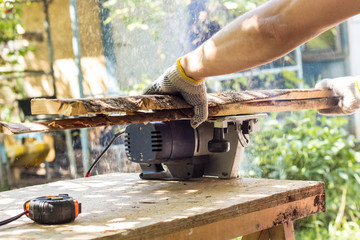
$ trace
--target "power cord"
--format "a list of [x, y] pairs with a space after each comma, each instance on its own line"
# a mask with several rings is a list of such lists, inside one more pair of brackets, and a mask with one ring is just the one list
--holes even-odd
[[24, 215], [28, 213], [28, 211], [26, 211], [22, 212], [22, 213], [8, 219], [4, 220], [0, 222], [0, 226], [2, 226], [14, 221], [18, 219]]
[[123, 129], [116, 133], [110, 142], [101, 153], [96, 159], [91, 166], [85, 175], [85, 177], [89, 177], [91, 176], [91, 172], [92, 170], [104, 154], [109, 148], [117, 138], [121, 135], [125, 133], [125, 129]]

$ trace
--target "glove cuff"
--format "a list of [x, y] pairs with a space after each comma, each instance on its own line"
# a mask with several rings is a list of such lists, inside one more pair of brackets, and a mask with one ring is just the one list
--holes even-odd
[[360, 81], [360, 76], [357, 76], [357, 80], [355, 82], [355, 86], [357, 90], [358, 95], [360, 98], [360, 85], [359, 87]]
[[193, 82], [191, 83], [195, 83], [197, 84], [202, 82], [206, 79], [205, 78], [200, 80], [196, 80], [192, 78], [187, 76], [180, 63], [180, 62], [182, 58], [179, 58], [176, 62], [176, 63], [178, 70], [182, 77], [188, 81]]

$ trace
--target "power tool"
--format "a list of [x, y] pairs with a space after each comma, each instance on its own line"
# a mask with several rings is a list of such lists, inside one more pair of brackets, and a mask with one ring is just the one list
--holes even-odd
[[245, 147], [249, 145], [251, 132], [255, 132], [260, 130], [258, 119], [266, 116], [266, 114], [255, 114], [253, 115], [242, 115], [211, 118], [194, 130], [190, 125], [190, 120], [180, 120], [150, 123], [145, 124], [141, 123], [128, 125], [125, 130], [125, 148], [128, 159], [133, 162], [140, 164], [142, 172], [139, 176], [143, 179], [184, 179], [195, 178], [205, 176], [215, 176], [219, 178], [229, 178], [238, 177], [238, 174]]
[[24, 214], [31, 219], [37, 223], [42, 224], [60, 224], [72, 222], [81, 212], [81, 203], [71, 197], [67, 194], [60, 194], [53, 196], [44, 196], [29, 200], [24, 203], [24, 212], [18, 215], [6, 220], [0, 222], [0, 226], [7, 224], [19, 218]]

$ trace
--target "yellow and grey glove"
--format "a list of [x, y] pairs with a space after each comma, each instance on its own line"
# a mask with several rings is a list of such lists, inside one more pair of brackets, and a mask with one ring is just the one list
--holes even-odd
[[169, 68], [155, 81], [149, 85], [144, 89], [143, 94], [168, 94], [181, 95], [185, 100], [188, 103], [194, 107], [194, 115], [191, 121], [191, 125], [194, 129], [197, 127], [208, 118], [208, 103], [207, 99], [205, 83], [204, 79], [198, 81], [186, 76], [184, 71], [180, 63], [181, 58], [179, 58], [175, 64]]
[[360, 77], [342, 77], [340, 78], [330, 79], [326, 79], [322, 80], [315, 85], [315, 88], [320, 89], [328, 89], [332, 90], [333, 96], [337, 96], [341, 98], [340, 99], [338, 106], [333, 108], [328, 109], [324, 109], [317, 111], [321, 114], [326, 115], [347, 115], [353, 113], [360, 108]]

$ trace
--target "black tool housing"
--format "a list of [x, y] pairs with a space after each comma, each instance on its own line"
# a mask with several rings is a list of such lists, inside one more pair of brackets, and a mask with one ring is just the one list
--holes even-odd
[[172, 159], [188, 158], [194, 156], [195, 140], [195, 135], [194, 130], [191, 126], [189, 120], [180, 120], [176, 121], [160, 122], [144, 124], [142, 123], [129, 125], [126, 129], [125, 143], [127, 156], [132, 162], [153, 164], [154, 163], [162, 163]]

